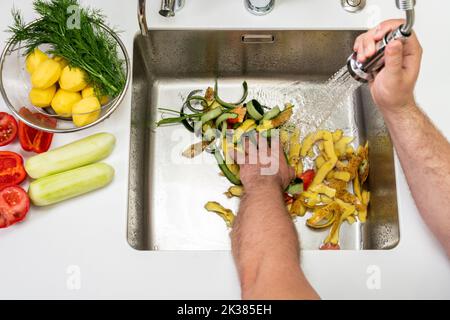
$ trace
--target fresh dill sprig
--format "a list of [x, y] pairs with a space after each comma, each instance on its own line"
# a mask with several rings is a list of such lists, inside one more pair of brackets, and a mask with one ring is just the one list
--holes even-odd
[[71, 67], [78, 67], [86, 71], [89, 84], [93, 86], [99, 96], [108, 96], [114, 98], [123, 90], [126, 82], [126, 77], [123, 66], [125, 62], [118, 56], [118, 45], [112, 36], [99, 26], [105, 23], [105, 18], [100, 10], [96, 10], [89, 8], [83, 8], [79, 5], [78, 0], [34, 0], [33, 5], [34, 9], [38, 15], [38, 19], [29, 24], [25, 23], [20, 11], [13, 9], [12, 13], [14, 24], [7, 30], [12, 33], [11, 40], [14, 44], [19, 43], [26, 48], [25, 54], [28, 54], [41, 45], [46, 44], [52, 45], [46, 53], [65, 58]]

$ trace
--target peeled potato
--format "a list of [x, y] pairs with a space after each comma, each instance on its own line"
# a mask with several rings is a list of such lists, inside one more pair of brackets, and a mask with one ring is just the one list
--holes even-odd
[[33, 74], [37, 67], [43, 62], [49, 59], [47, 55], [43, 52], [37, 48], [34, 51], [28, 55], [26, 59], [26, 70], [31, 74]]
[[[82, 97], [84, 98], [96, 96], [94, 88], [92, 86], [88, 85], [82, 91]], [[106, 96], [102, 96], [100, 99], [100, 104], [103, 105], [107, 104], [109, 102], [109, 98]]]
[[55, 95], [56, 89], [56, 85], [52, 85], [52, 86], [46, 89], [40, 89], [34, 88], [30, 91], [29, 98], [31, 102], [34, 106], [43, 108], [46, 107], [50, 106], [53, 99]]
[[59, 80], [60, 87], [65, 90], [73, 92], [77, 92], [83, 90], [87, 85], [85, 80], [86, 76], [85, 72], [79, 68], [71, 68], [70, 66], [66, 66], [61, 72], [61, 76]]
[[56, 56], [52, 59], [55, 61], [59, 63], [61, 67], [62, 71], [68, 64], [68, 61], [65, 59], [59, 56]]
[[95, 121], [99, 118], [101, 109], [101, 105], [97, 97], [88, 97], [79, 101], [73, 105], [72, 112], [72, 116], [73, 122], [77, 127], [81, 127], [89, 124]]
[[31, 78], [31, 82], [33, 87], [39, 89], [46, 89], [50, 87], [56, 83], [60, 77], [61, 73], [61, 68], [59, 63], [51, 59], [47, 59], [38, 65], [34, 72], [32, 73]]
[[63, 116], [70, 117], [72, 114], [72, 109], [75, 103], [79, 102], [82, 98], [80, 94], [76, 92], [67, 91], [63, 89], [59, 89], [56, 93], [51, 103], [51, 106], [56, 113]]

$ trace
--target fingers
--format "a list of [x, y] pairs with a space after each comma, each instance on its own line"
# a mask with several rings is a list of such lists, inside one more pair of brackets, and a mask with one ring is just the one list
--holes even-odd
[[421, 46], [415, 33], [413, 33], [404, 43], [403, 53], [404, 57], [403, 65], [409, 77], [414, 81], [417, 79], [420, 69], [423, 52], [423, 50]]
[[397, 75], [403, 72], [403, 44], [400, 40], [395, 40], [390, 42], [386, 48], [385, 55], [385, 68], [387, 72], [393, 75]]
[[383, 39], [386, 34], [397, 28], [401, 25], [405, 23], [405, 19], [393, 19], [391, 20], [387, 20], [379, 24], [375, 29], [374, 39], [375, 41], [379, 41]]
[[365, 62], [369, 58], [375, 54], [376, 50], [377, 43], [382, 40], [385, 35], [406, 21], [398, 19], [397, 20], [389, 20], [382, 23], [375, 28], [359, 36], [356, 40], [354, 46], [354, 50], [357, 54], [357, 58], [359, 62]]

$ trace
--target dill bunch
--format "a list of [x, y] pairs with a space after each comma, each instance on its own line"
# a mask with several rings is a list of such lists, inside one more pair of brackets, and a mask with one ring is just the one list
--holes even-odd
[[[96, 10], [89, 8], [83, 8], [79, 5], [78, 0], [34, 0], [33, 7], [39, 18], [29, 24], [25, 23], [20, 11], [13, 9], [12, 13], [14, 21], [8, 30], [12, 35], [10, 40], [15, 44], [20, 43], [26, 50], [26, 55], [42, 44], [50, 44], [51, 48], [46, 53], [62, 57], [68, 61], [71, 67], [79, 67], [87, 73], [87, 82], [94, 87], [98, 96], [108, 96], [114, 98], [123, 90], [126, 82], [126, 77], [123, 66], [124, 62], [118, 55], [118, 45], [112, 36], [99, 26], [104, 23], [105, 18], [100, 10]], [[73, 8], [77, 8], [79, 15], [74, 13]], [[75, 21], [70, 19], [80, 19]]]

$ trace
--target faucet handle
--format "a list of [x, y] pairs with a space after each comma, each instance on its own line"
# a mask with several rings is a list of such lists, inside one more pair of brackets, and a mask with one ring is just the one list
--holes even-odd
[[181, 9], [184, 5], [185, 0], [162, 0], [161, 4], [161, 8], [159, 12], [159, 14], [165, 17], [173, 17], [175, 16], [175, 12]]

